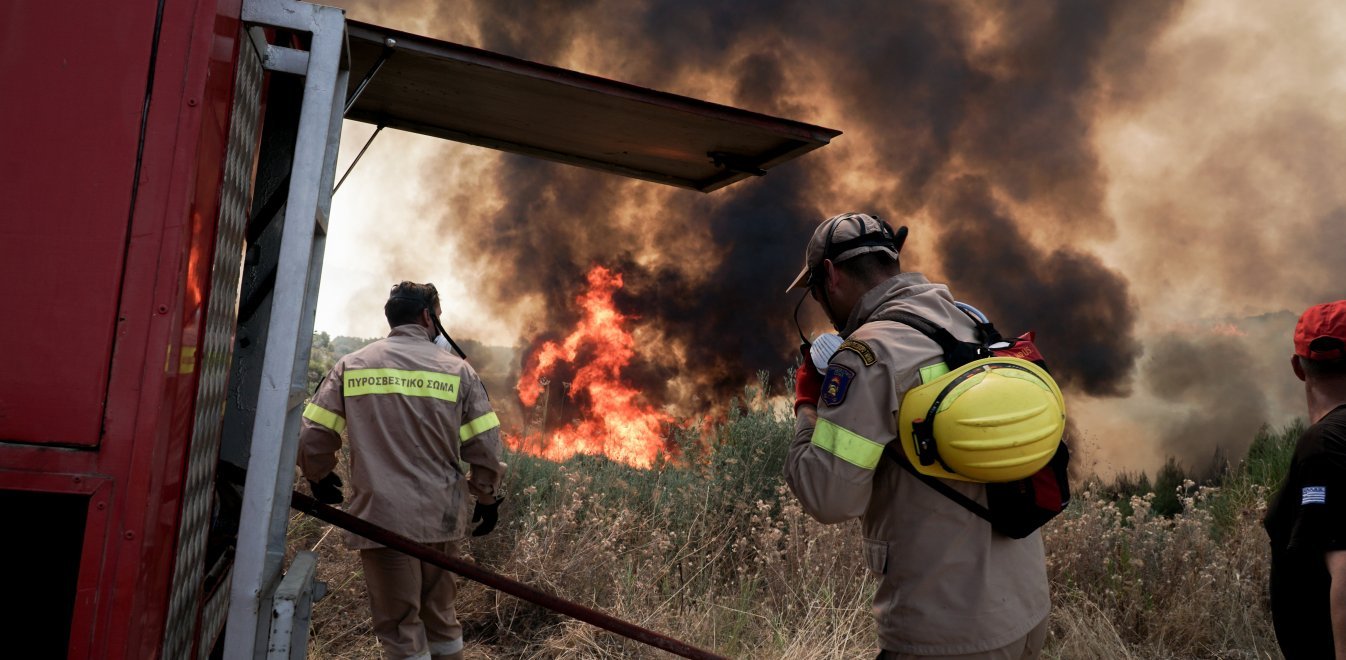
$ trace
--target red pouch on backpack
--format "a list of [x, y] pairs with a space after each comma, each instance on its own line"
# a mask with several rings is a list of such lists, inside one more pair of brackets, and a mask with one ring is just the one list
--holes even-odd
[[[1068, 472], [1069, 450], [1064, 440], [1049, 464], [1027, 479], [1006, 484], [988, 484], [988, 498], [992, 503], [993, 524], [999, 530], [1014, 538], [1022, 538], [1063, 510], [1070, 499]], [[1030, 331], [1015, 338], [988, 346], [996, 356], [1024, 359], [1047, 370], [1045, 360], [1034, 343], [1035, 333]]]
[[1035, 332], [1029, 331], [1015, 338], [995, 343], [989, 347], [994, 355], [1002, 357], [1010, 357], [1022, 359], [1032, 362], [1045, 369], [1047, 368], [1043, 357], [1034, 342]]

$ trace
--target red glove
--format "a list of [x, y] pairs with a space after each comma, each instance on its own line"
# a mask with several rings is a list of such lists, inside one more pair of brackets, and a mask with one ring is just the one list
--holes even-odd
[[796, 411], [800, 405], [807, 403], [817, 407], [823, 384], [823, 377], [808, 359], [800, 365], [796, 373], [796, 399], [794, 407]]

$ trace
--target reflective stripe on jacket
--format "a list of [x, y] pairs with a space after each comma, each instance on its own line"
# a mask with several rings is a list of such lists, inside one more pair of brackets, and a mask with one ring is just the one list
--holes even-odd
[[[855, 343], [836, 352], [830, 364], [841, 378], [829, 378], [819, 407], [799, 406], [795, 436], [786, 461], [785, 479], [807, 512], [824, 524], [861, 518], [867, 565], [882, 580], [874, 601], [881, 646], [886, 650], [919, 655], [969, 654], [997, 648], [1024, 636], [1047, 616], [1050, 605], [1042, 541], [1038, 532], [1018, 541], [993, 533], [989, 524], [915, 478], [881, 454], [885, 444], [897, 438], [897, 413], [903, 393], [921, 382], [921, 368], [943, 363], [940, 347], [911, 327], [891, 321], [867, 321], [881, 311], [896, 308], [920, 315], [966, 341], [973, 339], [974, 325], [954, 304], [948, 289], [915, 273], [902, 273], [867, 292], [858, 303], [842, 335]], [[984, 485], [946, 480], [952, 487], [985, 505]]]
[[[417, 324], [394, 327], [389, 336], [339, 359], [304, 410], [298, 460], [303, 476], [316, 482], [334, 469], [344, 430], [350, 441], [350, 478], [346, 491], [349, 513], [420, 542], [458, 541], [466, 536], [473, 498], [493, 499], [501, 479], [499, 421], [473, 368], [465, 361], [431, 342], [429, 332]], [[346, 533], [346, 543], [355, 550], [380, 547], [377, 543]]]

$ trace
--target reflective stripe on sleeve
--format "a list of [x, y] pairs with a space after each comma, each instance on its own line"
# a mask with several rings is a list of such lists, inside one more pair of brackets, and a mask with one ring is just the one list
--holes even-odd
[[480, 434], [491, 429], [499, 427], [500, 423], [496, 413], [490, 412], [475, 419], [463, 425], [460, 429], [460, 435], [461, 441], [465, 443]]
[[812, 435], [811, 443], [847, 462], [865, 469], [875, 469], [882, 454], [883, 445], [875, 442], [824, 419], [819, 419]]
[[366, 395], [389, 394], [417, 397], [428, 397], [453, 402], [458, 400], [460, 377], [456, 375], [433, 372], [392, 369], [359, 369], [346, 371], [344, 375], [344, 396], [349, 397]]
[[346, 427], [346, 420], [340, 415], [309, 402], [304, 410], [303, 417], [338, 434], [342, 433]]

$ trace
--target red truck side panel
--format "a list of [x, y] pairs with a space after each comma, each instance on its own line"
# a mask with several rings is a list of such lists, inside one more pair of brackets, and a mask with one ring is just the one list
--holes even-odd
[[23, 2], [0, 10], [0, 78], [14, 94], [0, 104], [0, 120], [8, 127], [0, 153], [0, 351], [0, 491], [71, 494], [89, 498], [78, 567], [62, 568], [78, 572], [68, 644], [68, 658], [149, 659], [160, 657], [182, 505], [186, 451], [191, 441], [205, 309], [209, 302], [216, 225], [239, 38], [240, 0], [143, 0], [138, 2], [78, 3]]
[[[117, 558], [103, 611], [108, 616], [106, 645], [126, 658], [159, 658], [170, 596], [169, 592], [182, 504], [182, 486], [192, 426], [205, 307], [207, 300], [232, 95], [234, 60], [239, 50], [239, 0], [169, 0], [165, 4], [138, 191], [119, 318], [127, 319], [120, 328], [109, 381], [106, 443], [126, 432], [132, 439], [132, 450], [110, 455], [128, 484], [121, 527], [137, 535], [106, 556]], [[134, 413], [118, 420], [112, 412]]]
[[0, 281], [16, 284], [0, 287], [0, 305], [6, 320], [0, 324], [0, 353], [42, 354], [42, 360], [6, 359], [0, 374], [0, 440], [88, 446], [98, 443], [134, 179], [135, 166], [150, 64], [156, 9], [154, 2], [82, 3], [20, 2], [6, 7], [0, 25], [0, 78], [9, 92], [0, 107], [0, 124], [7, 127], [0, 155], [0, 192]]

